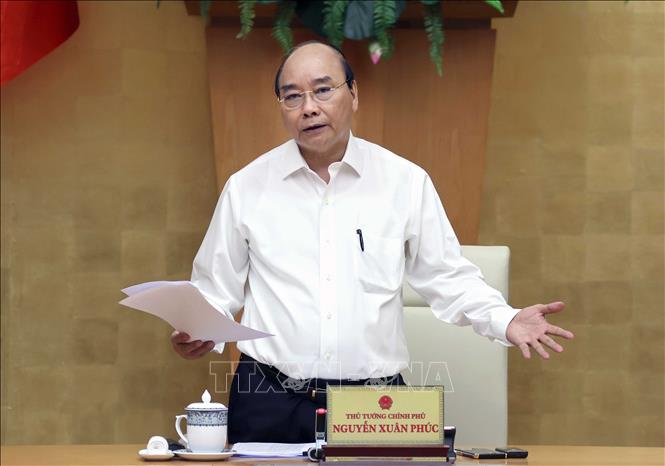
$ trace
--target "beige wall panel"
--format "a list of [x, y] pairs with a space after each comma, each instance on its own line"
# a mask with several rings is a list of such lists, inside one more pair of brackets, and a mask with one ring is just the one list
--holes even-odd
[[492, 106], [480, 232], [481, 243], [503, 242], [512, 248], [511, 293], [513, 306], [524, 306], [543, 301], [564, 300], [569, 307], [561, 314], [551, 317], [551, 321], [573, 331], [577, 338], [549, 361], [523, 360], [516, 351], [509, 352], [509, 441], [513, 444], [568, 444], [664, 446], [664, 279], [663, 224], [665, 201], [663, 188], [664, 134], [663, 107], [665, 2], [523, 2], [511, 21], [494, 21], [498, 36], [492, 93]]
[[193, 258], [205, 231], [216, 200], [205, 55], [205, 23], [199, 18], [189, 17], [181, 2], [162, 2], [158, 10], [153, 0], [128, 2], [106, 1], [78, 2], [81, 25], [72, 37], [17, 78], [2, 87], [1, 181], [2, 189], [2, 444], [24, 444], [144, 442], [153, 434], [174, 435], [173, 417], [206, 388], [213, 389], [215, 381], [208, 364], [213, 355], [198, 361], [181, 361], [169, 346], [170, 327], [154, 317], [119, 306], [120, 289], [132, 283], [158, 279], [188, 279]]

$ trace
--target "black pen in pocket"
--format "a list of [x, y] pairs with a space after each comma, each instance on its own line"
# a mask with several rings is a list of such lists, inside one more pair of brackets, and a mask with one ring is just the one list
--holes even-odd
[[360, 246], [362, 251], [364, 252], [364, 242], [363, 238], [362, 231], [361, 229], [357, 229], [356, 232], [358, 234]]

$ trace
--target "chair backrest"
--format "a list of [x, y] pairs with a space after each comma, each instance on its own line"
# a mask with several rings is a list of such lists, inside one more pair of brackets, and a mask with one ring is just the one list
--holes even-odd
[[[457, 426], [456, 443], [460, 445], [493, 447], [507, 444], [507, 348], [475, 334], [471, 327], [458, 327], [446, 324], [438, 320], [424, 300], [405, 283], [403, 291], [404, 303], [404, 324], [411, 360], [411, 369], [402, 373], [407, 382], [416, 385], [444, 385], [444, 423]], [[489, 285], [500, 291], [508, 300], [509, 248], [504, 246], [462, 246], [463, 255], [480, 269]]]

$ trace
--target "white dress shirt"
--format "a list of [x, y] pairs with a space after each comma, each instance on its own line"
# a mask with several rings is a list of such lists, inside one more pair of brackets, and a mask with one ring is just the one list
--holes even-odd
[[[461, 256], [461, 249], [431, 179], [423, 169], [379, 146], [351, 135], [342, 161], [329, 165], [330, 181], [327, 185], [305, 162], [294, 139], [266, 153], [230, 177], [221, 194], [206, 235], [193, 263], [192, 281], [214, 307], [231, 316], [244, 306], [242, 324], [275, 335], [267, 338], [238, 342], [239, 350], [261, 362], [269, 364], [293, 378], [358, 379], [393, 376], [409, 366], [409, 354], [403, 328], [402, 284], [405, 279], [429, 304], [440, 320], [459, 325], [472, 325], [477, 333], [507, 345], [506, 327], [518, 311], [507, 305], [501, 294], [486, 284], [478, 268]], [[362, 232], [363, 252], [358, 231]], [[221, 353], [223, 343], [214, 349]]]

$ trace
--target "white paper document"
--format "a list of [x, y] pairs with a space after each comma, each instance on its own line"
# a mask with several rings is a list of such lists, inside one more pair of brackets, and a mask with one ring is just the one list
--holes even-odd
[[232, 446], [236, 452], [236, 456], [267, 457], [302, 457], [303, 452], [307, 452], [310, 448], [315, 446], [315, 443], [303, 443], [299, 444], [287, 443], [271, 443], [249, 442], [238, 442]]
[[191, 282], [182, 281], [178, 282], [150, 282], [132, 286], [122, 290], [128, 297], [120, 301], [122, 305], [154, 315], [168, 322], [174, 329], [187, 333], [193, 340], [212, 341], [216, 344], [223, 342], [246, 340], [272, 336], [271, 334], [249, 328], [239, 324], [212, 306]]
[[170, 286], [183, 284], [191, 282], [188, 281], [154, 281], [150, 282], [142, 283], [130, 286], [121, 290], [124, 293], [128, 296], [132, 296], [133, 295], [152, 288], [163, 286]]

